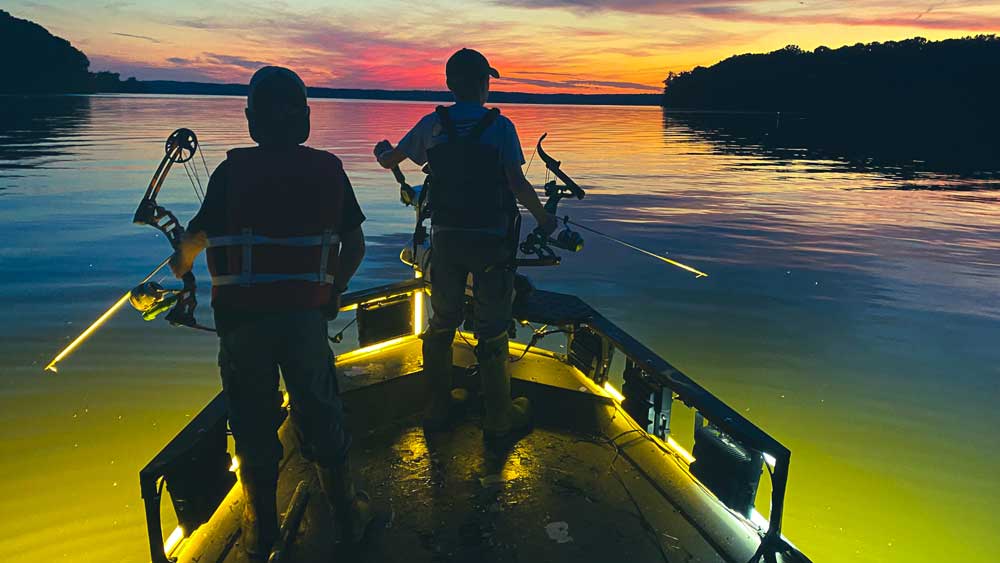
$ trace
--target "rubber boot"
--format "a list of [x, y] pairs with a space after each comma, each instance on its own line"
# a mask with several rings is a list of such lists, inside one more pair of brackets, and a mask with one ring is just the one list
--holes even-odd
[[266, 561], [279, 532], [276, 503], [277, 469], [253, 469], [242, 465], [239, 470], [244, 496], [244, 509], [242, 523], [242, 545], [251, 561]]
[[528, 430], [531, 421], [529, 400], [525, 396], [511, 400], [508, 337], [505, 333], [480, 342], [476, 350], [478, 358], [484, 398], [484, 408], [483, 427], [484, 437], [488, 439], [499, 439]]
[[428, 431], [440, 431], [448, 429], [457, 417], [467, 398], [467, 391], [462, 388], [453, 388], [453, 349], [454, 331], [429, 329], [421, 337], [423, 341], [423, 364], [427, 387], [428, 402], [425, 408], [423, 419], [424, 429]]
[[316, 468], [321, 486], [333, 511], [341, 542], [355, 544], [361, 541], [365, 534], [367, 527], [373, 519], [369, 496], [364, 490], [356, 490], [350, 471], [349, 459], [345, 459], [342, 464], [328, 468], [317, 464]]

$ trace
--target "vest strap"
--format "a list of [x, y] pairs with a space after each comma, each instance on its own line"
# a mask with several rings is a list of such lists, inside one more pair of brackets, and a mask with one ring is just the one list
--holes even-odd
[[252, 236], [252, 228], [242, 228], [242, 235], [243, 239], [242, 246], [242, 272], [241, 277], [245, 280], [241, 285], [248, 287], [252, 284], [252, 251], [253, 243], [251, 242]]
[[447, 134], [449, 142], [455, 142], [458, 138], [457, 130], [445, 106], [437, 106], [434, 111], [438, 116], [441, 124]]
[[334, 237], [332, 229], [328, 229], [323, 232], [322, 238], [320, 264], [318, 274], [318, 278], [322, 281], [318, 282], [321, 284], [328, 283], [333, 283], [323, 281], [328, 274], [327, 269], [328, 265], [329, 253], [331, 242]]
[[[244, 229], [244, 234], [212, 237], [208, 239], [208, 248], [232, 246], [244, 246], [248, 244], [252, 246], [270, 245], [275, 246], [288, 246], [297, 247], [320, 246], [324, 245], [324, 235], [312, 236], [277, 238], [251, 234], [248, 229]], [[335, 244], [340, 242], [339, 236], [329, 231], [331, 235], [326, 244]]]
[[212, 276], [212, 285], [216, 287], [232, 285], [240, 285], [246, 287], [254, 285], [280, 282], [287, 281], [304, 281], [325, 284], [333, 284], [334, 280], [334, 276], [330, 274], [320, 275], [316, 273], [286, 274], [262, 274], [261, 273], [248, 275], [243, 274], [235, 275], [228, 275]]

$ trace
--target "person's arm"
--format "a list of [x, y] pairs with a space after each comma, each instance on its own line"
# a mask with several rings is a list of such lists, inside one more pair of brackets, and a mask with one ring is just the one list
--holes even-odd
[[540, 201], [532, 185], [526, 178], [522, 169], [524, 162], [524, 157], [516, 127], [511, 121], [501, 117], [502, 121], [498, 124], [503, 128], [503, 141], [499, 148], [509, 188], [513, 193], [518, 201], [530, 212], [546, 236], [551, 235], [556, 229], [558, 225], [556, 218], [547, 212]]
[[426, 152], [433, 133], [433, 129], [436, 118], [434, 114], [430, 114], [421, 119], [399, 142], [394, 149], [389, 140], [382, 140], [374, 147], [374, 153], [380, 166], [386, 169], [392, 169], [408, 158], [419, 165], [425, 164], [427, 160]]
[[385, 169], [391, 169], [397, 166], [409, 157], [399, 148], [393, 148], [388, 140], [382, 140], [375, 148], [375, 152], [379, 165]]
[[339, 294], [345, 291], [350, 281], [358, 269], [365, 255], [366, 248], [362, 226], [358, 225], [355, 229], [341, 235], [341, 245], [338, 263], [334, 278], [334, 291]]
[[211, 175], [201, 207], [183, 234], [179, 245], [170, 259], [169, 266], [174, 275], [179, 279], [191, 270], [195, 260], [201, 252], [208, 247], [208, 237], [216, 235], [223, 230], [225, 217], [225, 188], [228, 165], [224, 160]]
[[337, 269], [334, 273], [334, 283], [333, 288], [336, 295], [345, 291], [351, 279], [358, 269], [364, 257], [366, 249], [362, 225], [366, 218], [362, 211], [349, 178], [344, 171], [341, 180], [344, 191], [344, 197], [341, 209], [341, 230], [339, 234], [341, 242]]
[[521, 166], [509, 162], [505, 167], [509, 187], [517, 199], [532, 215], [538, 224], [545, 232], [546, 236], [551, 235], [556, 229], [558, 225], [557, 219], [545, 210], [534, 188], [524, 175]]
[[169, 266], [175, 277], [179, 279], [192, 270], [194, 262], [198, 255], [208, 247], [208, 237], [206, 231], [202, 230], [192, 232], [188, 230], [183, 233], [181, 237], [180, 243], [170, 259]]

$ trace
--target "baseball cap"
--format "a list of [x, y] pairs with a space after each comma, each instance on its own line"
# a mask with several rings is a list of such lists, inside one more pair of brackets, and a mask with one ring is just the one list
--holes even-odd
[[489, 76], [496, 78], [500, 78], [499, 72], [494, 68], [492, 68], [486, 58], [478, 51], [466, 48], [462, 48], [453, 54], [448, 60], [446, 66], [446, 76], [448, 80], [479, 79]]

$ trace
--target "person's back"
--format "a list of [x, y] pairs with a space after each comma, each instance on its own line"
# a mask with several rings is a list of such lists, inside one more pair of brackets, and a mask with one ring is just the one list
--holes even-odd
[[340, 160], [330, 153], [303, 146], [309, 134], [309, 114], [305, 86], [292, 71], [267, 66], [256, 73], [250, 83], [247, 116], [250, 133], [258, 147], [232, 149], [212, 175], [201, 210], [191, 222], [170, 266], [178, 278], [190, 270], [197, 253], [207, 248], [213, 289], [213, 305], [220, 342], [219, 365], [238, 457], [245, 502], [242, 544], [252, 558], [266, 559], [277, 536], [276, 488], [282, 448], [276, 433], [280, 404], [278, 389], [279, 369], [289, 395], [292, 419], [301, 438], [303, 454], [316, 463], [319, 480], [333, 506], [345, 541], [357, 541], [370, 519], [366, 494], [355, 492], [349, 472], [348, 455], [350, 439], [337, 386], [333, 355], [327, 341], [327, 320], [339, 309], [339, 298], [364, 255], [363, 216]]
[[[339, 233], [356, 229], [361, 218], [356, 201], [349, 193], [345, 173], [339, 159], [330, 153], [299, 145], [287, 146], [263, 146], [233, 149], [227, 153], [225, 183], [226, 201], [223, 232], [208, 241], [225, 236], [234, 237], [253, 236], [274, 239], [296, 239], [300, 242], [326, 234], [326, 251], [321, 245], [255, 244], [251, 258], [254, 280], [266, 276], [287, 276], [271, 283], [250, 285], [242, 274], [243, 252], [241, 245], [213, 246], [209, 248], [209, 264], [213, 277], [213, 302], [215, 306], [246, 311], [274, 311], [320, 307], [329, 302], [329, 286], [338, 264], [338, 254], [329, 251], [337, 245]], [[321, 272], [319, 265], [324, 254], [328, 257]], [[295, 271], [314, 264], [313, 271]], [[294, 279], [295, 274], [306, 279]]]
[[511, 401], [507, 333], [511, 318], [515, 224], [518, 214], [515, 199], [527, 207], [548, 235], [555, 229], [555, 221], [543, 209], [533, 189], [522, 173], [524, 158], [513, 123], [497, 111], [484, 108], [489, 90], [489, 76], [500, 77], [480, 53], [463, 48], [449, 59], [446, 70], [448, 85], [457, 98], [451, 107], [440, 107], [419, 121], [394, 150], [386, 140], [375, 149], [381, 166], [391, 168], [408, 157], [419, 165], [429, 161], [432, 179], [429, 197], [432, 211], [431, 298], [433, 313], [428, 330], [423, 335], [424, 372], [428, 380], [430, 401], [424, 416], [425, 430], [447, 429], [455, 401], [465, 394], [451, 390], [452, 346], [456, 330], [463, 320], [467, 277], [472, 274], [476, 316], [475, 330], [479, 343], [476, 348], [485, 399], [484, 436], [495, 439], [526, 428], [530, 420], [529, 404], [524, 397]]

